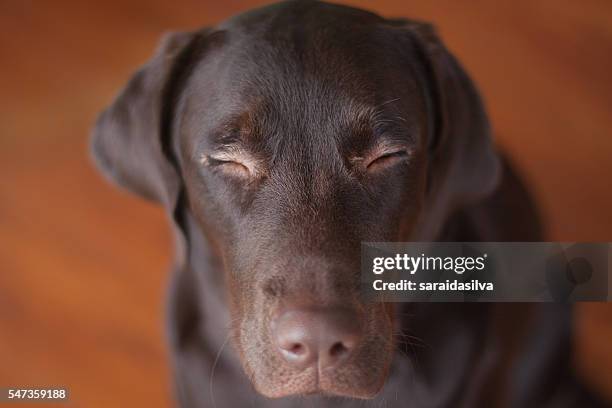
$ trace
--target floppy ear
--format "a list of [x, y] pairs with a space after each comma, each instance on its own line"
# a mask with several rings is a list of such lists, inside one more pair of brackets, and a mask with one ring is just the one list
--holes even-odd
[[92, 152], [98, 167], [107, 178], [121, 186], [145, 198], [162, 203], [172, 211], [176, 203], [180, 188], [180, 180], [174, 167], [167, 156], [165, 128], [169, 118], [165, 117], [173, 84], [177, 75], [179, 61], [195, 34], [190, 33], [172, 33], [164, 36], [155, 55], [146, 65], [136, 72], [109, 108], [100, 115], [94, 128], [92, 142]]
[[170, 125], [176, 89], [186, 72], [186, 65], [199, 33], [171, 33], [164, 36], [155, 55], [146, 65], [136, 72], [109, 108], [100, 115], [93, 131], [91, 149], [98, 167], [107, 178], [126, 189], [146, 198], [163, 204], [169, 213], [175, 237], [175, 266], [178, 270], [185, 263], [188, 248], [186, 236], [183, 230], [177, 205], [181, 194], [181, 180], [170, 153], [169, 141]]
[[487, 115], [477, 90], [472, 82], [454, 56], [447, 50], [431, 25], [418, 22], [406, 21], [405, 25], [411, 33], [422, 58], [429, 84], [428, 90], [432, 114], [433, 127], [428, 142], [428, 186], [424, 210], [424, 216], [418, 229], [419, 239], [433, 240], [438, 237], [445, 222], [452, 213], [461, 207], [477, 202], [493, 192], [499, 183], [501, 170], [500, 161], [493, 144]]

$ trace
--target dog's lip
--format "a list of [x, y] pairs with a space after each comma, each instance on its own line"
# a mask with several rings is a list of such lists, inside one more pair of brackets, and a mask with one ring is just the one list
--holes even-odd
[[318, 383], [315, 387], [311, 387], [306, 389], [303, 389], [298, 392], [282, 392], [266, 395], [270, 398], [278, 398], [302, 396], [305, 397], [341, 397], [363, 399], [369, 399], [374, 397], [378, 392], [378, 391], [373, 392], [365, 394], [357, 392], [353, 393], [349, 392], [340, 392], [336, 390], [332, 389], [322, 388]]
[[[349, 389], [338, 389], [333, 386], [325, 386], [325, 384], [333, 384], [335, 367], [331, 367], [321, 370], [313, 371], [312, 375], [317, 377], [312, 381], [312, 385], [293, 392], [282, 391], [278, 391], [273, 394], [266, 394], [271, 398], [277, 398], [298, 396], [313, 397], [344, 397], [362, 399], [370, 399], [375, 396], [386, 382], [388, 375], [385, 374], [383, 379], [377, 379], [380, 384], [376, 389], [370, 389], [369, 392], [363, 392], [366, 390], [357, 389], [353, 390]], [[329, 381], [321, 381], [322, 379]]]

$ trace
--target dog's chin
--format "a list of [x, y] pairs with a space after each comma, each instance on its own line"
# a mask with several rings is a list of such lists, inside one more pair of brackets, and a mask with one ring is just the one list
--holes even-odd
[[370, 367], [370, 371], [352, 369], [348, 366], [345, 370], [324, 372], [319, 373], [316, 369], [309, 369], [294, 376], [278, 377], [278, 381], [271, 381], [267, 378], [252, 378], [252, 382], [257, 392], [266, 397], [274, 399], [295, 396], [315, 396], [352, 398], [365, 400], [374, 398], [383, 387], [387, 379], [391, 358], [389, 357], [381, 367]]
[[339, 386], [335, 384], [333, 378], [327, 379], [321, 378], [319, 382], [315, 380], [306, 384], [290, 387], [279, 384], [254, 384], [256, 391], [267, 398], [275, 399], [294, 396], [307, 397], [337, 397], [352, 398], [366, 400], [374, 398], [382, 388], [385, 382], [386, 376], [371, 385], [365, 387]]

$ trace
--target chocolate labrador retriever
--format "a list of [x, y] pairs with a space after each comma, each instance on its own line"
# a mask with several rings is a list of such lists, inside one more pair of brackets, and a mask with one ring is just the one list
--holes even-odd
[[569, 369], [570, 310], [566, 307], [480, 304], [400, 304], [364, 303], [359, 295], [360, 247], [361, 241], [469, 241], [540, 240], [540, 226], [529, 197], [505, 159], [494, 148], [485, 111], [472, 82], [429, 25], [411, 20], [390, 20], [362, 10], [314, 1], [290, 1], [250, 11], [211, 28], [166, 36], [155, 57], [136, 74], [111, 106], [100, 116], [94, 132], [93, 151], [100, 169], [120, 186], [166, 206], [176, 233], [177, 252], [169, 303], [169, 332], [180, 407], [275, 407], [328, 406], [364, 407], [585, 406], [587, 399]]

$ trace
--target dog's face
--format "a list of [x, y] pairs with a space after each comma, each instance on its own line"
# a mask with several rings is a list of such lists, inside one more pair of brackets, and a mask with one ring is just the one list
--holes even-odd
[[254, 35], [217, 34], [220, 44], [196, 62], [175, 111], [175, 142], [190, 208], [209, 238], [215, 241], [224, 261], [233, 315], [235, 345], [257, 390], [268, 396], [321, 392], [369, 398], [380, 388], [392, 356], [390, 317], [382, 304], [364, 304], [359, 300], [360, 241], [397, 241], [411, 231], [425, 192], [422, 147], [428, 128], [426, 104], [415, 75], [400, 75], [411, 68], [396, 55], [384, 50], [384, 39], [354, 24], [340, 30], [330, 26], [324, 31], [303, 32], [287, 22], [265, 29]]
[[[463, 73], [427, 27], [416, 23], [388, 21], [364, 11], [312, 2], [292, 2], [251, 12], [212, 29], [171, 37], [154, 60], [134, 78], [109, 111], [99, 121], [94, 147], [101, 166], [123, 185], [162, 202], [176, 215], [187, 208], [222, 261], [233, 325], [233, 338], [244, 368], [258, 391], [270, 397], [315, 393], [370, 398], [382, 387], [393, 355], [393, 310], [382, 303], [363, 302], [359, 294], [360, 243], [364, 241], [398, 241], [435, 236], [444, 218], [458, 204], [485, 194], [495, 182], [496, 162], [489, 143], [485, 118], [477, 97]], [[459, 133], [452, 126], [465, 127]]]

